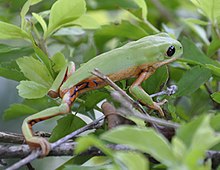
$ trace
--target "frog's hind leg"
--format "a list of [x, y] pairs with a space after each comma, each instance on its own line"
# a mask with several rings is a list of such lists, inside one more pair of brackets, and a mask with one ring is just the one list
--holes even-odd
[[41, 121], [52, 118], [52, 117], [63, 114], [68, 113], [70, 109], [70, 106], [66, 103], [64, 103], [59, 106], [54, 107], [50, 108], [47, 109], [32, 115], [28, 117], [23, 121], [22, 128], [22, 132], [28, 145], [29, 145], [31, 149], [39, 147], [42, 149], [42, 155], [44, 156], [48, 154], [51, 148], [50, 147], [50, 143], [45, 139], [41, 137], [34, 136], [32, 128], [33, 125]]
[[129, 90], [130, 90], [130, 93], [142, 103], [151, 108], [158, 111], [162, 117], [164, 117], [164, 113], [160, 106], [165, 102], [163, 102], [157, 103], [153, 101], [149, 94], [145, 92], [143, 88], [141, 87], [141, 83], [145, 80], [147, 79], [153, 74], [154, 70], [148, 70], [150, 71], [145, 71], [140, 74], [139, 76], [131, 86]]
[[77, 98], [78, 94], [77, 90], [73, 91], [68, 91], [63, 97], [61, 105], [49, 108], [37, 113], [32, 115], [28, 117], [23, 121], [22, 128], [22, 132], [28, 145], [31, 147], [29, 148], [35, 148], [40, 147], [42, 150], [42, 155], [44, 156], [48, 154], [51, 148], [50, 147], [50, 143], [45, 139], [41, 137], [34, 136], [32, 126], [37, 123], [41, 121], [43, 121], [59, 115], [65, 114], [70, 112], [70, 110], [72, 103]]

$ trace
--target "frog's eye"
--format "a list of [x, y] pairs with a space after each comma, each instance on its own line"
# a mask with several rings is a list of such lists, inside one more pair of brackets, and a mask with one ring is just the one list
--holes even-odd
[[168, 57], [169, 55], [169, 57], [173, 56], [174, 52], [175, 54], [175, 47], [173, 45], [169, 47], [166, 53]]

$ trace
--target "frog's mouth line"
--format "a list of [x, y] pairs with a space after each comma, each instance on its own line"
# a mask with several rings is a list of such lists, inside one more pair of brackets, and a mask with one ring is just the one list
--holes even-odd
[[170, 63], [176, 60], [178, 58], [174, 57], [169, 59], [168, 59], [161, 62], [157, 63], [154, 64], [154, 67], [157, 68]]

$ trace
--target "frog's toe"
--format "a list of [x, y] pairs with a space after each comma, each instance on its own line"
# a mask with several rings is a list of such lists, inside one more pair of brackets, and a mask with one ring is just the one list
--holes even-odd
[[40, 147], [42, 149], [42, 153], [41, 157], [43, 157], [49, 154], [50, 150], [51, 150], [51, 146], [49, 142], [44, 138], [40, 137], [32, 137], [32, 138], [27, 140], [27, 144], [29, 145], [32, 150]]
[[39, 140], [39, 144], [42, 150], [42, 155], [43, 157], [49, 154], [50, 150], [51, 150], [51, 146], [49, 142], [44, 138], [40, 138]]
[[153, 104], [149, 106], [150, 108], [158, 111], [162, 117], [165, 117], [165, 115], [163, 111], [160, 106], [164, 104], [165, 103], [167, 102], [165, 101], [163, 101], [158, 103], [154, 102], [153, 103]]

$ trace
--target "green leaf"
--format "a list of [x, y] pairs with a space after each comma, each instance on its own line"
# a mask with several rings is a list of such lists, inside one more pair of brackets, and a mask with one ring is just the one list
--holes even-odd
[[16, 63], [17, 62], [3, 62], [1, 63], [0, 64], [0, 76], [10, 79], [17, 81], [25, 80], [26, 79], [25, 77], [20, 71]]
[[189, 150], [188, 149], [187, 154], [184, 161], [191, 169], [197, 169], [204, 166], [203, 162], [199, 162], [200, 160], [204, 160], [206, 151], [214, 146], [218, 143], [220, 142], [220, 136], [214, 132], [214, 131], [210, 126], [210, 115], [206, 115], [208, 116], [204, 116], [204, 117], [196, 130], [193, 136]]
[[[105, 166], [89, 166], [75, 165], [66, 165], [68, 166], [64, 166], [66, 167], [61, 170], [74, 170], [72, 169], [77, 170], [107, 170], [107, 167]], [[111, 168], [108, 169], [111, 170]]]
[[26, 18], [25, 20], [25, 16], [29, 10], [29, 9], [31, 5], [31, 0], [30, 0], [26, 1], [26, 2], [23, 6], [20, 13], [21, 19], [21, 27], [24, 31], [25, 26], [27, 23]]
[[220, 77], [220, 68], [210, 64], [206, 64], [206, 66], [205, 64], [206, 68], [210, 69], [212, 71], [212, 75], [213, 74], [217, 76]]
[[220, 103], [220, 92], [216, 92], [211, 95], [212, 99], [218, 103]]
[[182, 145], [181, 146], [182, 150], [179, 150], [179, 153], [183, 153], [180, 156], [179, 161], [180, 159], [182, 163], [179, 165], [183, 164], [183, 165], [188, 167], [188, 169], [199, 169], [203, 167], [209, 165], [204, 165], [204, 162], [200, 160], [204, 160], [206, 151], [214, 146], [218, 143], [220, 142], [220, 138], [219, 134], [216, 134], [212, 128], [210, 126], [210, 120], [211, 116], [209, 115], [204, 115], [206, 116], [202, 116], [197, 119], [196, 119], [191, 122], [181, 126], [177, 131], [176, 137], [180, 139], [185, 145], [185, 146], [180, 142], [178, 146]]
[[94, 108], [98, 103], [104, 99], [107, 99], [105, 98], [110, 97], [108, 96], [110, 95], [105, 92], [103, 92], [99, 90], [94, 90], [96, 91], [92, 91], [88, 93], [87, 94], [84, 98], [85, 98], [85, 106], [87, 110], [90, 110]]
[[100, 28], [100, 26], [96, 20], [92, 17], [88, 15], [84, 14], [86, 15], [83, 15], [79, 18], [72, 22], [72, 25], [77, 25], [85, 29], [96, 29]]
[[48, 90], [48, 88], [43, 85], [33, 81], [21, 81], [19, 85], [17, 87], [19, 95], [24, 98], [30, 99], [34, 99], [43, 97], [47, 94]]
[[9, 120], [14, 119], [19, 117], [33, 114], [37, 112], [37, 110], [32, 108], [32, 107], [27, 106], [29, 105], [21, 104], [16, 104], [18, 103], [10, 105], [10, 107], [4, 111], [3, 119], [5, 120]]
[[196, 46], [194, 42], [190, 40], [185, 37], [184, 37], [182, 41], [181, 42], [183, 45], [184, 54], [183, 52], [184, 59], [186, 59], [194, 61], [197, 63], [202, 64], [210, 64], [214, 65], [218, 67], [220, 67], [220, 64], [217, 62], [213, 60], [208, 57]]
[[[115, 38], [127, 39], [136, 40], [143, 37], [148, 35], [148, 33], [142, 28], [138, 25], [136, 24], [132, 24], [131, 22], [123, 20], [121, 23], [113, 23], [109, 25], [102, 26], [102, 28], [97, 30], [95, 36], [95, 38], [97, 46], [101, 47], [106, 44], [106, 42], [114, 37]], [[131, 33], [132, 30], [132, 35]]]
[[59, 139], [63, 137], [80, 128], [86, 125], [86, 124], [82, 119], [77, 116], [70, 114], [62, 118], [57, 121], [57, 126], [53, 129], [52, 134], [49, 140], [50, 142], [54, 142]]
[[211, 117], [211, 119], [210, 124], [213, 129], [219, 132], [220, 130], [220, 122], [219, 124], [220, 120], [220, 113], [219, 115], [220, 112], [217, 112], [219, 113], [215, 113], [217, 114]]
[[199, 19], [191, 18], [185, 18], [187, 19], [183, 19], [188, 22], [189, 22], [200, 25], [205, 26], [207, 26], [209, 23], [205, 21]]
[[197, 35], [201, 38], [206, 45], [209, 45], [209, 41], [207, 37], [207, 35], [204, 28], [201, 26], [197, 24], [195, 24], [192, 22], [190, 21], [192, 20], [185, 19], [187, 20], [183, 20]]
[[[114, 156], [114, 158], [121, 162], [122, 163], [121, 168], [122, 170], [125, 165], [126, 167], [126, 169], [129, 170], [136, 170], [134, 169], [143, 170], [148, 170], [148, 166], [149, 167], [147, 159], [142, 154], [134, 152], [129, 152], [130, 151], [126, 152], [116, 152]], [[119, 165], [121, 164], [119, 163], [118, 163]]]
[[95, 4], [89, 1], [87, 1], [88, 9], [91, 6], [92, 9], [96, 8], [94, 9], [114, 10], [118, 8], [120, 8], [124, 9], [133, 14], [137, 17], [141, 19], [145, 20], [147, 15], [147, 6], [144, 0], [117, 0], [105, 1], [97, 0], [99, 1], [95, 1]]
[[53, 57], [52, 55], [51, 59], [53, 62], [54, 63], [53, 70], [56, 72], [60, 71], [61, 69], [67, 65], [67, 62], [64, 55], [61, 53], [60, 52], [56, 53]]
[[101, 138], [110, 142], [111, 142], [119, 144], [123, 144], [138, 150], [144, 152], [148, 153], [156, 159], [161, 162], [168, 166], [172, 165], [176, 162], [176, 158], [174, 156], [172, 152], [172, 150], [168, 142], [164, 137], [159, 134], [157, 134], [154, 130], [146, 128], [142, 128], [125, 126], [121, 126], [121, 127], [116, 128], [105, 133], [101, 135]]
[[156, 70], [156, 72], [150, 77], [145, 81], [142, 84], [142, 86], [146, 92], [147, 91], [150, 95], [151, 94], [158, 92], [161, 88], [161, 87], [165, 82], [166, 84], [166, 82], [168, 78], [168, 74], [167, 67], [165, 66], [162, 67]]
[[133, 0], [138, 6], [140, 9], [141, 10], [134, 10], [136, 11], [130, 10], [129, 11], [140, 18], [143, 18], [141, 19], [146, 20], [147, 14], [147, 5], [145, 1], [143, 0]]
[[47, 68], [44, 64], [37, 60], [32, 57], [23, 57], [16, 60], [16, 61], [19, 66], [19, 67], [24, 75], [30, 80], [35, 82], [42, 86], [50, 88], [49, 87], [52, 85], [53, 79], [50, 74], [50, 73]]
[[14, 25], [0, 21], [0, 39], [17, 39], [30, 40], [30, 38], [28, 34], [24, 31], [18, 27]]
[[43, 98], [33, 99], [27, 99], [23, 100], [22, 104], [28, 105], [29, 106], [37, 110], [37, 111], [41, 111], [51, 107], [57, 106], [58, 104], [56, 100], [52, 99], [48, 96], [44, 96]]
[[176, 136], [177, 137], [182, 140], [181, 141], [185, 144], [187, 148], [189, 148], [192, 142], [193, 137], [203, 120], [204, 118], [204, 116], [201, 116], [197, 118], [186, 124], [181, 126], [181, 128], [177, 129]]
[[34, 45], [35, 57], [45, 64], [51, 75], [54, 77], [54, 73], [52, 67], [52, 63], [48, 55], [43, 52], [38, 46]]
[[29, 55], [34, 52], [33, 51], [30, 47], [26, 47], [22, 48], [18, 47], [13, 47], [6, 45], [0, 44], [0, 76], [17, 81], [25, 80], [26, 79], [22, 72], [20, 70], [15, 60], [21, 56], [25, 55]]
[[202, 85], [211, 77], [211, 71], [203, 67], [197, 66], [195, 67], [194, 67], [190, 70], [189, 70], [185, 73], [177, 84], [179, 90], [177, 91], [176, 96], [179, 96], [188, 95], [196, 91]]
[[48, 29], [44, 37], [46, 38], [47, 37], [54, 32], [60, 28], [69, 24], [81, 16], [86, 12], [86, 4], [84, 0], [74, 0], [74, 2], [71, 0], [57, 0], [53, 5], [51, 9], [50, 17], [49, 20], [49, 24]]
[[81, 137], [76, 140], [77, 144], [75, 151], [76, 154], [78, 154], [86, 150], [92, 146], [94, 146], [99, 149], [105, 154], [109, 156], [113, 157], [113, 154], [111, 150], [105, 146], [103, 142], [95, 137], [91, 135], [87, 136], [85, 136]]
[[191, 0], [194, 4], [196, 6], [201, 9], [202, 13], [212, 21], [212, 23], [215, 23], [216, 22], [218, 17], [220, 17], [220, 5], [219, 1], [215, 0], [209, 0], [211, 1], [203, 0]]
[[39, 22], [45, 34], [47, 30], [47, 26], [46, 23], [43, 18], [43, 17], [39, 15], [36, 13], [32, 13], [33, 17]]
[[[211, 116], [209, 115], [208, 115], [204, 117], [203, 120], [200, 125], [193, 137], [191, 144], [191, 148], [192, 150], [197, 149], [204, 153], [207, 149], [209, 149], [213, 146], [219, 142], [220, 142], [220, 136], [216, 134], [212, 128], [210, 126], [210, 120]], [[205, 139], [204, 137], [205, 135]]]
[[34, 5], [42, 1], [43, 0], [29, 0], [31, 1], [31, 5]]
[[209, 56], [211, 56], [215, 54], [216, 52], [220, 47], [220, 43], [219, 39], [215, 39], [217, 40], [213, 40], [208, 47], [207, 54]]
[[21, 28], [24, 30], [27, 23], [26, 19], [25, 18], [25, 17], [29, 10], [31, 5], [34, 5], [42, 1], [43, 0], [27, 0], [25, 4], [23, 6], [20, 13], [21, 19]]
[[84, 163], [83, 162], [83, 167], [97, 167], [97, 168], [101, 166], [109, 164], [111, 161], [107, 156], [95, 156], [93, 157]]
[[7, 45], [1, 44], [0, 45], [0, 63], [2, 64], [3, 62], [12, 63], [12, 62], [15, 63], [15, 60], [21, 57], [22, 56], [28, 56], [32, 54], [34, 52], [32, 48], [30, 47], [15, 47]]

